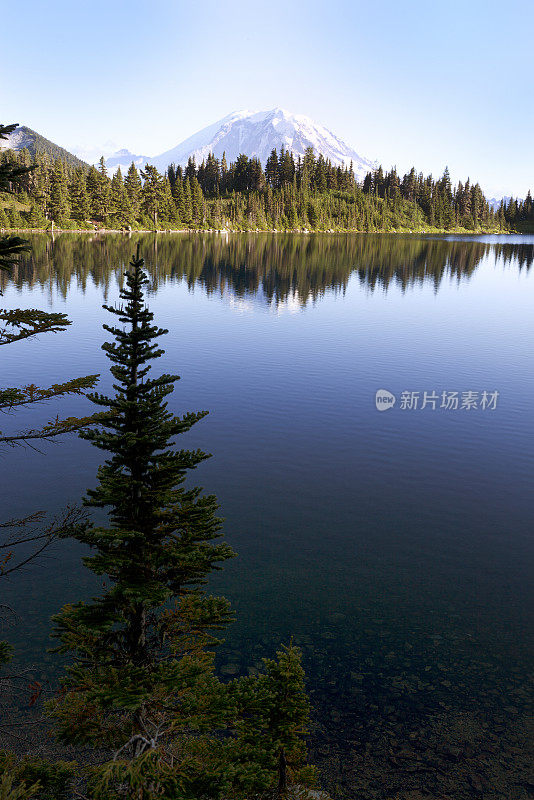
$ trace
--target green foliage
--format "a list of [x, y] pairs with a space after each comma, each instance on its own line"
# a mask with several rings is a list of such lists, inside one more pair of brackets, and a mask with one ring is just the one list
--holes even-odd
[[82, 169], [77, 169], [72, 173], [69, 183], [69, 201], [71, 209], [71, 216], [74, 221], [84, 223], [89, 217], [91, 208], [89, 198], [87, 191], [87, 185], [86, 170]]
[[[24, 163], [14, 163], [10, 153], [0, 160], [0, 192], [15, 193], [17, 189], [22, 189], [24, 179], [31, 172], [32, 167]], [[0, 270], [8, 270], [16, 263], [18, 255], [30, 249], [26, 241], [16, 236], [0, 236]], [[6, 140], [9, 134], [17, 128], [16, 123], [6, 126], [0, 123], [0, 140]], [[9, 227], [15, 227], [16, 219], [4, 216], [3, 224]]]
[[242, 788], [285, 793], [291, 785], [310, 786], [316, 784], [317, 776], [315, 768], [307, 765], [305, 739], [310, 723], [310, 707], [305, 689], [305, 678], [299, 649], [291, 645], [277, 652], [276, 659], [264, 659], [265, 674], [255, 678], [246, 678], [235, 681], [231, 687], [238, 708], [235, 738], [230, 745], [228, 757], [232, 762]]
[[525, 199], [522, 201], [518, 199], [510, 198], [507, 205], [502, 201], [498, 214], [502, 219], [512, 226], [523, 232], [532, 232], [534, 229], [534, 202], [530, 190], [529, 190]]
[[[490, 208], [479, 185], [468, 182], [452, 187], [448, 168], [438, 181], [411, 170], [401, 178], [395, 169], [385, 173], [381, 167], [367, 174], [361, 186], [356, 180], [351, 167], [336, 166], [309, 147], [303, 158], [296, 160], [290, 150], [272, 151], [263, 170], [260, 160], [241, 154], [231, 166], [209, 154], [198, 168], [191, 158], [185, 170], [171, 164], [164, 175], [149, 164], [139, 174], [133, 162], [123, 183], [120, 171], [110, 179], [102, 157], [99, 168], [75, 168], [63, 160], [37, 162], [35, 171], [17, 191], [23, 200], [30, 199], [41, 214], [52, 218], [64, 228], [85, 226], [90, 219], [93, 225], [147, 229], [170, 228], [251, 230], [378, 231], [454, 230], [507, 230], [510, 225], [526, 224], [532, 215], [532, 199], [522, 205], [515, 201], [497, 213]], [[21, 153], [0, 156], [0, 168], [7, 158], [11, 168], [27, 165]], [[13, 228], [17, 223], [17, 214], [13, 208], [8, 214], [7, 225]], [[59, 176], [62, 169], [68, 184], [68, 197]], [[72, 221], [66, 217], [69, 204]]]
[[[13, 159], [8, 151], [0, 164], [0, 192], [13, 193], [17, 187], [24, 187], [24, 180], [34, 167], [28, 165], [25, 153], [21, 154], [20, 159]], [[10, 134], [18, 127], [16, 123], [6, 126], [0, 123], [0, 139], [6, 140]]]
[[54, 165], [54, 169], [51, 176], [51, 183], [49, 207], [49, 212], [52, 219], [58, 223], [68, 219], [70, 213], [70, 209], [68, 201], [67, 177], [62, 160], [57, 160]]
[[132, 162], [128, 170], [124, 183], [127, 207], [125, 210], [130, 210], [131, 214], [132, 222], [139, 218], [141, 204], [142, 182], [135, 164]]
[[[56, 312], [52, 313], [46, 312], [36, 309], [17, 309], [9, 310], [5, 309], [0, 311], [0, 345], [7, 344], [45, 332], [63, 332], [70, 323], [65, 314]], [[31, 246], [25, 241], [24, 251], [29, 251]]]
[[154, 227], [157, 228], [158, 222], [158, 215], [165, 202], [166, 196], [166, 180], [158, 171], [155, 167], [147, 164], [144, 170], [141, 171], [141, 175], [144, 181], [141, 194], [142, 202], [142, 209], [153, 221]]
[[[10, 753], [0, 752], [0, 799], [19, 800], [69, 800], [72, 796], [72, 786], [75, 773], [75, 764], [71, 762], [60, 761], [56, 762], [26, 757], [22, 759], [17, 759]], [[6, 794], [1, 793], [4, 787]]]
[[10, 662], [13, 654], [13, 650], [12, 646], [8, 643], [4, 641], [0, 641], [0, 667]]
[[13, 775], [5, 773], [0, 775], [0, 800], [38, 800], [37, 793], [39, 789], [39, 783], [29, 787], [24, 783], [18, 783]]

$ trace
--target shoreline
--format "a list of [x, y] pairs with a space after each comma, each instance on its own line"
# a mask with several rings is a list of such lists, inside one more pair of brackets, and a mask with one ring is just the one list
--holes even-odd
[[89, 229], [63, 228], [56, 227], [52, 228], [0, 228], [0, 234], [23, 233], [40, 233], [45, 234], [68, 233], [101, 235], [102, 234], [120, 234], [128, 236], [135, 234], [218, 234], [222, 235], [235, 234], [287, 234], [310, 235], [346, 235], [350, 234], [373, 235], [379, 234], [384, 235], [465, 235], [469, 236], [496, 235], [506, 236], [511, 235], [527, 236], [532, 234], [522, 231], [506, 231], [491, 229], [482, 229], [475, 231], [461, 228], [453, 229], [439, 229], [433, 228], [366, 231], [355, 229], [332, 229], [320, 230], [298, 229], [250, 229], [246, 230], [224, 229], [209, 229], [205, 228], [195, 229], [121, 229]]

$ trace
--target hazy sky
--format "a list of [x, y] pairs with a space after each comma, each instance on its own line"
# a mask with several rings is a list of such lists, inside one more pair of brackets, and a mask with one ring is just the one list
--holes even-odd
[[489, 193], [523, 195], [534, 186], [534, 78], [533, 62], [534, 0], [459, 0], [305, 1], [206, 0], [196, 3], [179, 0], [121, 1], [26, 0], [25, 4], [5, 3], [2, 12], [0, 87], [1, 122], [26, 124], [65, 148], [102, 146], [110, 142], [145, 155], [154, 155], [173, 147], [186, 137], [238, 108], [263, 109], [279, 106], [321, 122], [364, 155], [405, 172], [410, 166], [438, 175], [448, 163], [453, 179], [472, 177]]

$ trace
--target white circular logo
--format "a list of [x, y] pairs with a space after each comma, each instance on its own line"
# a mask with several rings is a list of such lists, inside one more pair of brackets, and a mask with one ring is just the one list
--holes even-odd
[[376, 393], [375, 398], [375, 404], [378, 411], [383, 411], [391, 409], [395, 405], [396, 397], [392, 393], [387, 390], [383, 389], [379, 389]]

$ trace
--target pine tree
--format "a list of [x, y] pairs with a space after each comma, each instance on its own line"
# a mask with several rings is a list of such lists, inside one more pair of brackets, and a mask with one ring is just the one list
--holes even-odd
[[183, 203], [183, 216], [182, 218], [185, 224], [189, 227], [191, 227], [193, 220], [192, 195], [191, 186], [189, 179], [184, 180]]
[[58, 224], [64, 221], [69, 217], [70, 211], [68, 200], [68, 195], [67, 182], [63, 162], [58, 158], [55, 163], [51, 182], [50, 205], [50, 214], [53, 220]]
[[139, 219], [141, 201], [142, 183], [137, 169], [134, 163], [132, 162], [128, 170], [128, 172], [124, 181], [124, 185], [132, 216], [135, 221]]
[[86, 176], [86, 187], [89, 200], [89, 210], [91, 219], [94, 219], [98, 217], [100, 213], [99, 193], [100, 185], [100, 177], [97, 169], [92, 165], [89, 169]]
[[[17, 236], [0, 236], [0, 270], [9, 270], [16, 263], [17, 259], [20, 254], [30, 250], [29, 243]], [[13, 193], [17, 184], [28, 171], [29, 167], [22, 171], [18, 166], [0, 162], [0, 192]], [[9, 134], [17, 128], [17, 124], [5, 126], [0, 123], [0, 140], [6, 140]], [[6, 227], [10, 224], [6, 217], [5, 222]]]
[[129, 225], [133, 222], [131, 208], [124, 184], [120, 167], [119, 166], [111, 181], [111, 195], [110, 199], [111, 207], [111, 213], [115, 221], [114, 224], [121, 227]]
[[228, 169], [225, 151], [224, 150], [221, 162], [221, 167], [220, 174], [221, 172], [220, 183], [220, 191], [223, 192], [227, 191], [227, 181]]
[[314, 184], [316, 188], [317, 192], [322, 193], [326, 190], [327, 186], [326, 167], [324, 158], [322, 154], [320, 154], [316, 162], [315, 167]]
[[186, 167], [184, 177], [190, 180], [195, 177], [196, 177], [197, 173], [196, 165], [194, 156], [190, 156]]
[[69, 186], [69, 199], [71, 210], [71, 215], [73, 219], [84, 223], [89, 218], [90, 210], [90, 204], [87, 191], [85, 170], [79, 168], [74, 171], [71, 178]]
[[109, 528], [91, 527], [75, 537], [95, 551], [84, 563], [97, 575], [106, 576], [106, 590], [91, 602], [67, 606], [54, 618], [61, 652], [70, 652], [74, 658], [53, 711], [63, 741], [115, 750], [114, 760], [95, 771], [94, 797], [197, 797], [192, 788], [201, 777], [194, 753], [204, 746], [199, 733], [220, 723], [226, 713], [223, 687], [213, 676], [213, 659], [206, 647], [214, 643], [213, 632], [225, 626], [230, 617], [227, 600], [206, 595], [202, 588], [211, 572], [234, 554], [221, 541], [216, 498], [184, 487], [185, 474], [209, 457], [201, 451], [173, 450], [172, 438], [191, 429], [207, 412], [190, 413], [178, 418], [168, 411], [165, 399], [172, 391], [176, 375], [149, 376], [151, 363], [163, 354], [154, 342], [166, 332], [152, 324], [153, 316], [145, 306], [143, 292], [149, 281], [142, 270], [143, 262], [138, 255], [131, 261], [120, 308], [104, 307], [119, 318], [122, 327], [104, 326], [116, 341], [102, 345], [111, 362], [116, 392], [114, 397], [92, 394], [94, 403], [114, 413], [100, 428], [83, 435], [110, 456], [98, 471], [99, 485], [88, 493], [87, 505], [109, 509]]
[[165, 220], [175, 227], [179, 222], [179, 217], [174, 199], [172, 193], [171, 184], [168, 177], [166, 175], [164, 178], [163, 194], [161, 208]]
[[156, 167], [147, 164], [144, 170], [141, 171], [141, 175], [144, 181], [141, 196], [142, 209], [152, 218], [154, 226], [157, 230], [158, 222], [158, 214], [165, 201], [166, 190], [164, 177], [159, 172]]
[[97, 187], [95, 201], [95, 205], [97, 217], [101, 220], [103, 224], [108, 224], [111, 210], [111, 184], [108, 175], [104, 157], [102, 155], [99, 161]]
[[202, 190], [196, 176], [190, 180], [191, 186], [191, 196], [192, 218], [192, 224], [197, 227], [201, 227], [204, 222], [204, 200]]
[[177, 177], [174, 183], [172, 190], [172, 194], [174, 202], [176, 209], [176, 216], [177, 220], [185, 220], [184, 195], [183, 184], [181, 179]]
[[46, 218], [49, 212], [50, 190], [50, 185], [49, 166], [46, 157], [41, 154], [37, 154], [36, 158], [30, 186], [30, 196], [35, 206], [41, 213]]
[[269, 186], [274, 190], [279, 189], [279, 161], [277, 151], [273, 148], [267, 160], [265, 170], [266, 179]]
[[278, 797], [284, 797], [291, 786], [312, 785], [316, 779], [316, 771], [314, 767], [307, 765], [305, 737], [308, 731], [310, 722], [310, 707], [305, 688], [305, 675], [302, 667], [300, 650], [291, 644], [277, 652], [276, 659], [264, 659], [266, 673], [254, 679], [245, 678], [235, 682], [231, 689], [236, 695], [239, 717], [236, 728], [236, 737], [229, 747], [229, 756], [236, 765], [236, 771], [246, 787], [247, 776], [252, 775], [256, 787], [277, 792]]
[[202, 182], [199, 181], [205, 194], [212, 197], [217, 195], [219, 191], [220, 177], [220, 169], [218, 159], [216, 159], [212, 152], [208, 156], [204, 172], [204, 178]]

